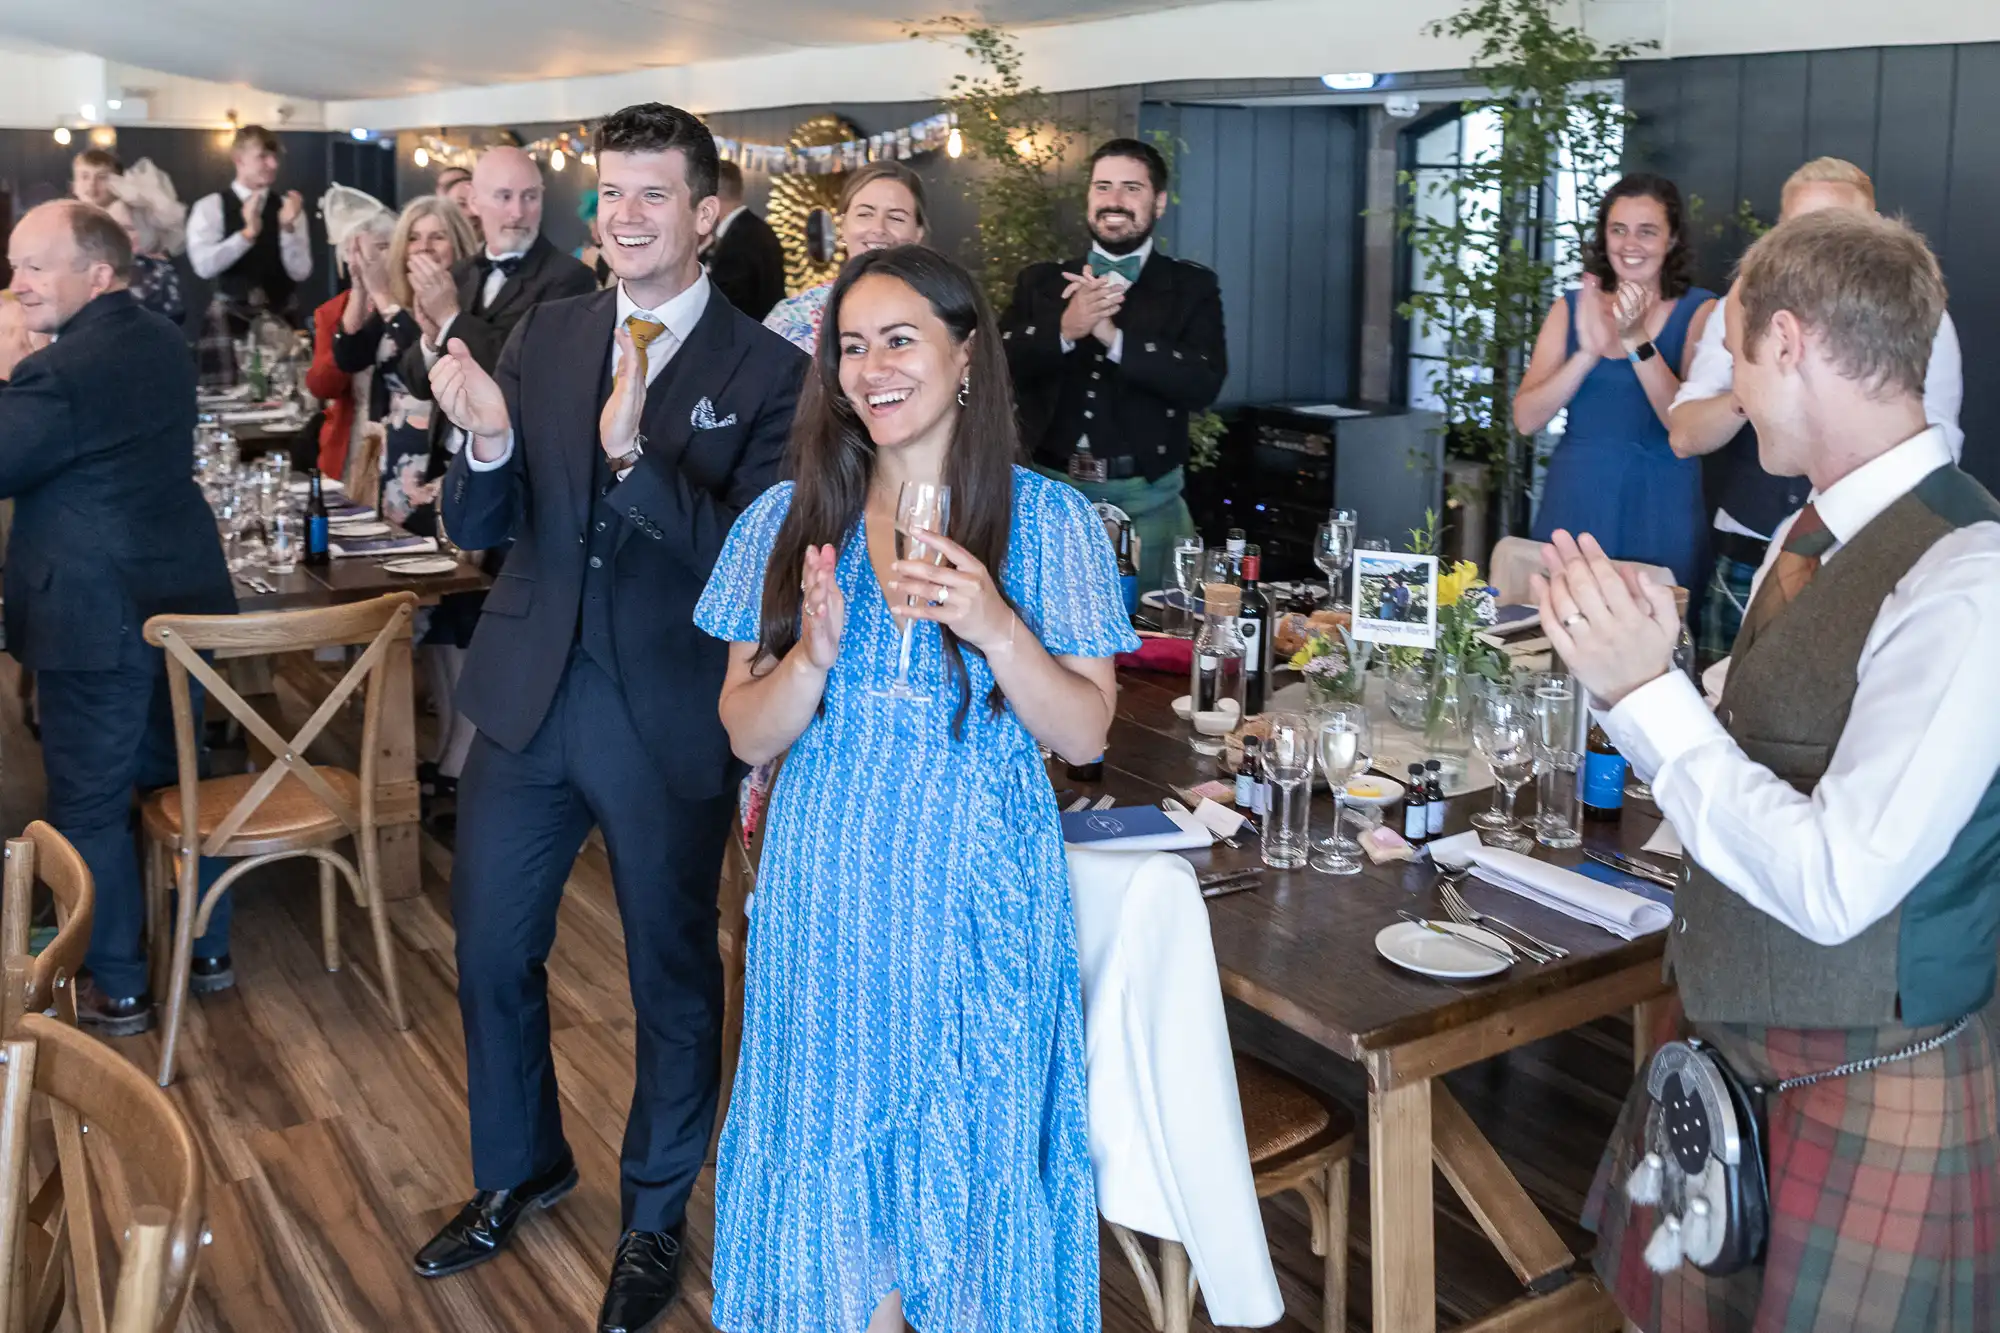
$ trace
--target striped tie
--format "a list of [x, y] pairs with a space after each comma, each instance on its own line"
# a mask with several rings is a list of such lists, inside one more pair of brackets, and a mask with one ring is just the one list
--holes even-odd
[[1755, 636], [1804, 590], [1819, 570], [1822, 558], [1836, 540], [1810, 502], [1801, 511], [1788, 532], [1784, 545], [1762, 583], [1745, 616], [1741, 634]]

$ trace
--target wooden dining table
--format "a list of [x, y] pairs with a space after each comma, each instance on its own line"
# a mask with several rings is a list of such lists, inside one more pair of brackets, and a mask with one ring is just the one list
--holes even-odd
[[[1426, 858], [1412, 862], [1369, 864], [1354, 876], [1268, 869], [1253, 890], [1210, 899], [1210, 926], [1224, 993], [1364, 1070], [1367, 1080], [1373, 1327], [1377, 1333], [1433, 1333], [1438, 1323], [1432, 1170], [1434, 1163], [1522, 1283], [1523, 1295], [1465, 1328], [1486, 1333], [1614, 1333], [1623, 1325], [1615, 1307], [1441, 1081], [1449, 1072], [1609, 1015], [1631, 1010], [1641, 1048], [1670, 989], [1662, 981], [1663, 932], [1628, 941], [1470, 877], [1461, 886], [1471, 905], [1570, 951], [1546, 966], [1524, 960], [1489, 980], [1449, 983], [1403, 970], [1377, 954], [1374, 937], [1404, 912], [1448, 920], [1434, 893], [1439, 872]], [[1172, 676], [1121, 670], [1119, 704], [1100, 783], [1055, 781], [1080, 796], [1111, 795], [1122, 803], [1152, 803], [1217, 775], [1214, 761], [1196, 755], [1171, 705], [1186, 683]], [[1629, 804], [1622, 821], [1584, 827], [1585, 845], [1636, 853], [1660, 822], [1650, 807]], [[1260, 865], [1258, 839], [1246, 831], [1238, 844], [1187, 854], [1199, 873]], [[1485, 791], [1453, 799], [1447, 830], [1460, 831], [1489, 798]], [[1313, 801], [1310, 820], [1323, 833], [1333, 816], [1332, 800], [1322, 793]], [[1536, 849], [1537, 857], [1573, 865], [1582, 852]]]
[[[416, 897], [420, 885], [419, 800], [416, 766], [415, 689], [411, 641], [405, 639], [392, 644], [385, 667], [385, 712], [381, 722], [382, 751], [377, 758], [376, 804], [382, 880], [387, 899]], [[251, 570], [236, 576], [235, 587], [240, 612], [297, 610], [351, 603], [398, 591], [416, 592], [422, 605], [434, 606], [447, 594], [481, 591], [492, 583], [473, 556], [460, 554], [451, 573], [420, 576], [398, 575], [384, 568], [383, 559], [358, 556], [339, 558], [320, 568], [300, 566], [282, 576]], [[314, 703], [331, 683], [313, 664], [300, 658], [274, 664], [274, 673], [286, 679]], [[253, 577], [274, 590], [266, 592], [246, 581]]]

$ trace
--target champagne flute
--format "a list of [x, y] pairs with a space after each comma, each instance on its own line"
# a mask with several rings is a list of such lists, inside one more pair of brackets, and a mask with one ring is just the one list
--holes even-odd
[[1365, 705], [1358, 703], [1338, 703], [1327, 706], [1320, 714], [1318, 737], [1320, 763], [1336, 805], [1332, 834], [1314, 844], [1311, 868], [1334, 875], [1356, 874], [1361, 870], [1360, 843], [1346, 835], [1343, 819], [1345, 785], [1367, 769], [1371, 756], [1369, 717]]
[[1529, 851], [1534, 841], [1518, 829], [1514, 811], [1519, 789], [1534, 774], [1536, 729], [1533, 706], [1519, 691], [1495, 684], [1477, 695], [1473, 740], [1505, 792], [1504, 814], [1507, 826], [1488, 835], [1489, 844], [1513, 851]]
[[1165, 605], [1162, 620], [1167, 632], [1178, 638], [1192, 638], [1195, 631], [1195, 602], [1198, 594], [1205, 549], [1200, 536], [1183, 535], [1177, 538], [1171, 552], [1171, 586], [1166, 590]]
[[[931, 483], [905, 482], [901, 486], [894, 525], [897, 560], [943, 564], [943, 553], [925, 544], [916, 534], [921, 530], [943, 533], [948, 523], [949, 507], [949, 486]], [[915, 620], [907, 615], [898, 615], [901, 625], [897, 679], [888, 688], [870, 691], [877, 697], [915, 703], [929, 702], [929, 696], [914, 689], [909, 682]], [[915, 607], [916, 597], [908, 596], [905, 607]]]

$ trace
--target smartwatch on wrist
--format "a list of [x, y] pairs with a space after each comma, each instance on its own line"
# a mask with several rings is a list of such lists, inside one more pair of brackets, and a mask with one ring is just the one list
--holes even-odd
[[1653, 358], [1657, 355], [1657, 348], [1651, 340], [1647, 340], [1628, 350], [1628, 359], [1635, 367], [1644, 362]]

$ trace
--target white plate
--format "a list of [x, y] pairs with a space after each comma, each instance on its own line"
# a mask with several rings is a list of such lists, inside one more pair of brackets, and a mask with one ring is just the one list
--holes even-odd
[[392, 530], [389, 524], [380, 521], [360, 520], [349, 522], [334, 522], [329, 525], [332, 537], [361, 538], [386, 535]]
[[1381, 930], [1375, 938], [1376, 949], [1388, 960], [1411, 971], [1446, 980], [1466, 980], [1491, 976], [1506, 970], [1511, 964], [1502, 958], [1452, 936], [1456, 935], [1481, 940], [1502, 948], [1504, 941], [1489, 932], [1448, 922], [1435, 923], [1448, 934], [1438, 934], [1410, 921], [1399, 921]]
[[382, 568], [391, 573], [407, 575], [431, 575], [452, 573], [457, 567], [457, 561], [454, 557], [441, 555], [424, 555], [384, 561]]
[[1345, 793], [1345, 802], [1348, 806], [1375, 809], [1385, 808], [1403, 799], [1406, 790], [1404, 785], [1391, 778], [1369, 774], [1358, 778], [1349, 784]]

